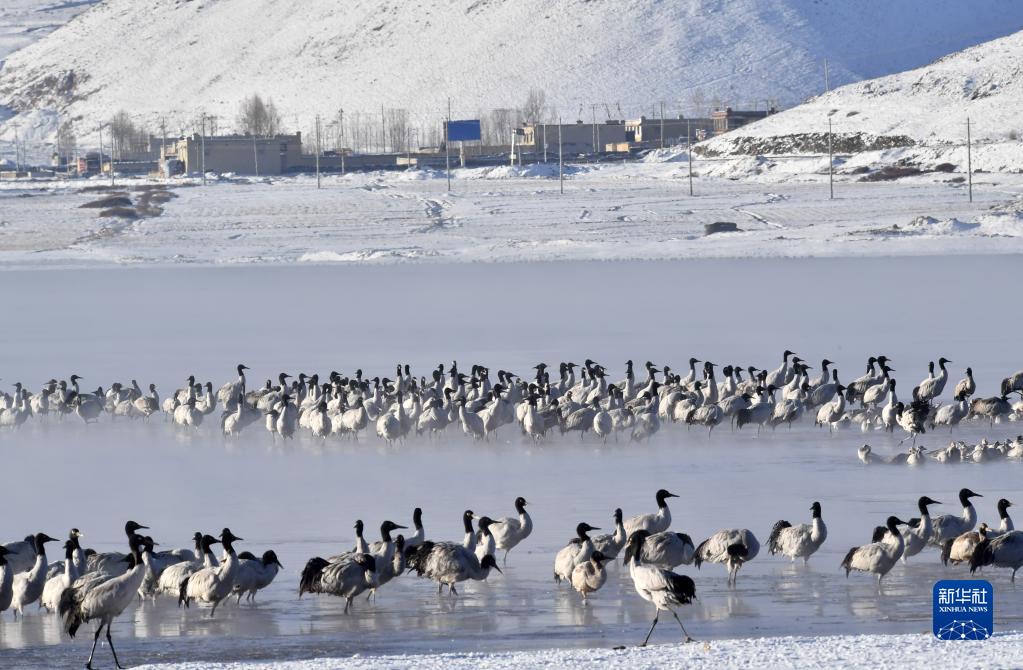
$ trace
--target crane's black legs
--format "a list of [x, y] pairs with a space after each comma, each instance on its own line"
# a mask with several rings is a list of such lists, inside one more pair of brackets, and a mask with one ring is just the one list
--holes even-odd
[[685, 629], [681, 621], [676, 612], [672, 611], [673, 616], [679, 624], [685, 637], [685, 642], [692, 642], [693, 640]]
[[650, 629], [647, 634], [644, 640], [640, 646], [645, 647], [652, 633], [658, 622], [659, 614], [659, 610], [655, 609], [655, 617], [652, 624]]
[[94, 637], [94, 641], [91, 653], [86, 665], [86, 667], [90, 670], [92, 669], [92, 663], [95, 651], [98, 641], [98, 639], [105, 624], [101, 623], [96, 630]]
[[123, 670], [123, 668], [119, 662], [112, 640], [110, 626], [109, 622], [106, 627], [107, 631], [107, 635], [106, 636], [112, 652], [115, 662], [115, 664], [118, 668]]

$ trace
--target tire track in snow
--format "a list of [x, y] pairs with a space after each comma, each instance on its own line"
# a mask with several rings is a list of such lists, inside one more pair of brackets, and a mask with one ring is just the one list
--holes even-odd
[[763, 202], [759, 202], [747, 203], [731, 206], [730, 209], [740, 214], [747, 216], [768, 227], [781, 230], [785, 230], [786, 226], [769, 220], [764, 216], [746, 208], [752, 206], [766, 204], [777, 201], [777, 196], [768, 195], [768, 199]]

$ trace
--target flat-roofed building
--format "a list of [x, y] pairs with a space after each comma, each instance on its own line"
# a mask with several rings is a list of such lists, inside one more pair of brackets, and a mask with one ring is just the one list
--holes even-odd
[[201, 172], [205, 168], [207, 172], [270, 175], [283, 174], [293, 167], [302, 164], [302, 153], [301, 132], [293, 135], [278, 135], [270, 137], [259, 137], [248, 135], [202, 136], [194, 134], [163, 145], [163, 160], [176, 159], [183, 163], [185, 173], [192, 174]]

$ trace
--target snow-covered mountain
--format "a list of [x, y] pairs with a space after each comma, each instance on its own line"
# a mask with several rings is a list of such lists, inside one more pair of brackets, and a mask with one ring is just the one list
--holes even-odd
[[407, 109], [413, 124], [436, 126], [450, 96], [456, 116], [474, 115], [478, 110], [521, 106], [530, 87], [545, 90], [548, 103], [566, 118], [605, 116], [605, 103], [612, 116], [648, 113], [661, 100], [670, 114], [720, 103], [793, 105], [824, 89], [823, 60], [828, 59], [832, 86], [912, 68], [969, 45], [1023, 28], [1023, 3], [1009, 0], [710, 0], [650, 2], [643, 0], [302, 0], [104, 0], [45, 37], [9, 56], [0, 74], [0, 104], [19, 111], [23, 127], [38, 140], [52, 133], [58, 117], [79, 119], [79, 132], [89, 132], [122, 107], [153, 128], [162, 116], [175, 131], [203, 112], [219, 117], [221, 129], [234, 121], [240, 99], [257, 91], [274, 99], [289, 126], [308, 129], [314, 114], [334, 115], [339, 108], [379, 115], [381, 107]]
[[3, 0], [0, 4], [0, 68], [7, 55], [27, 46], [61, 26], [99, 0], [70, 0], [62, 2], [55, 0]]
[[948, 55], [923, 67], [888, 76], [846, 85], [798, 106], [703, 143], [704, 155], [820, 153], [826, 151], [828, 121], [830, 117], [836, 151], [843, 153], [877, 152], [915, 161], [965, 163], [965, 151], [959, 151], [966, 139], [966, 120], [970, 118], [972, 139], [977, 145], [974, 167], [992, 171], [1023, 169], [1023, 145], [1018, 141], [1023, 132], [1023, 31]]

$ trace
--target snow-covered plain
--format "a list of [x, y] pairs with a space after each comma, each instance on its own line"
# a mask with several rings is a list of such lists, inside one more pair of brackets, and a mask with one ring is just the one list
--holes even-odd
[[[476, 262], [773, 257], [930, 255], [958, 252], [1005, 254], [1023, 252], [1023, 176], [1012, 174], [974, 174], [974, 203], [968, 203], [963, 173], [933, 172], [892, 182], [860, 182], [852, 159], [836, 178], [835, 199], [829, 200], [825, 158], [760, 161], [750, 177], [751, 165], [742, 159], [696, 161], [693, 198], [689, 196], [686, 161], [573, 166], [561, 195], [555, 165], [456, 170], [450, 193], [442, 172], [428, 170], [327, 176], [318, 191], [312, 175], [271, 179], [223, 178], [203, 188], [193, 180], [172, 181], [160, 214], [134, 220], [97, 216], [101, 210], [82, 206], [122, 195], [137, 205], [148, 188], [163, 189], [161, 181], [122, 180], [111, 190], [102, 179], [85, 182], [8, 182], [0, 185], [0, 267], [83, 267], [99, 265], [205, 264], [226, 265], [312, 263]], [[704, 236], [704, 225], [722, 221], [735, 222], [741, 232]]]
[[[741, 570], [738, 590], [729, 590], [721, 566], [683, 567], [696, 581], [699, 601], [681, 612], [698, 645], [649, 652], [650, 666], [671, 663], [671, 654], [775, 659], [789, 646], [795, 667], [815, 662], [833, 667], [875, 667], [883, 640], [715, 642], [756, 637], [913, 633], [917, 638], [893, 638], [891, 656], [910, 668], [919, 648], [940, 649], [928, 639], [931, 585], [938, 578], [969, 574], [962, 568], [943, 568], [932, 550], [893, 570], [882, 596], [869, 575], [844, 576], [838, 565], [848, 547], [868, 541], [872, 528], [889, 514], [913, 515], [915, 498], [925, 493], [943, 502], [940, 512], [956, 512], [955, 492], [966, 485], [980, 492], [979, 518], [992, 521], [997, 498], [1022, 499], [1018, 464], [867, 468], [857, 461], [854, 449], [866, 439], [881, 453], [894, 453], [898, 437], [842, 430], [834, 435], [805, 426], [768, 433], [665, 429], [652, 443], [601, 446], [593, 441], [561, 440], [534, 448], [510, 431], [491, 444], [474, 445], [454, 435], [438, 443], [411, 441], [397, 448], [302, 440], [276, 449], [258, 429], [226, 443], [210, 424], [196, 434], [179, 433], [159, 419], [144, 423], [34, 422], [0, 437], [8, 471], [46, 474], [4, 479], [5, 497], [30, 503], [0, 517], [0, 539], [42, 529], [56, 536], [75, 524], [98, 551], [121, 549], [125, 518], [143, 521], [165, 547], [184, 545], [194, 530], [231, 527], [252, 551], [274, 547], [286, 569], [253, 607], [225, 607], [212, 622], [195, 609], [180, 611], [168, 600], [133, 608], [114, 626], [122, 659], [135, 663], [278, 661], [367, 655], [364, 663], [402, 666], [377, 655], [427, 654], [595, 648], [577, 661], [605, 659], [609, 647], [639, 643], [652, 615], [617, 568], [588, 608], [551, 582], [551, 558], [581, 519], [606, 528], [616, 505], [633, 514], [651, 510], [656, 488], [677, 489], [674, 527], [698, 540], [725, 526], [748, 526], [764, 541], [774, 520], [804, 521], [811, 500], [822, 500], [830, 539], [806, 569], [763, 553]], [[134, 377], [173, 390], [189, 372], [220, 383], [238, 360], [248, 363], [256, 380], [287, 370], [386, 373], [400, 360], [424, 372], [441, 361], [482, 362], [521, 373], [537, 362], [590, 357], [607, 363], [617, 378], [627, 357], [678, 366], [689, 356], [774, 367], [786, 346], [814, 361], [828, 355], [846, 378], [858, 374], [868, 353], [891, 355], [900, 379], [918, 380], [938, 354], [953, 359], [953, 377], [972, 364], [982, 394], [993, 393], [1001, 376], [1020, 367], [1018, 341], [1023, 313], [993, 294], [977, 295], [974, 282], [933, 278], [999, 276], [989, 256], [874, 258], [768, 259], [554, 263], [132, 267], [6, 272], [5, 314], [17, 315], [17, 327], [0, 329], [4, 380], [30, 383], [76, 372], [90, 384]], [[410, 576], [388, 584], [375, 604], [358, 603], [349, 617], [334, 598], [296, 598], [297, 575], [307, 558], [350, 546], [356, 517], [375, 528], [384, 517], [407, 524], [412, 507], [422, 505], [429, 537], [458, 538], [461, 510], [507, 515], [516, 495], [527, 496], [537, 525], [533, 537], [511, 555], [506, 573], [467, 587], [455, 601]], [[0, 664], [33, 669], [78, 664], [88, 654], [89, 637], [63, 641], [55, 620], [32, 611], [23, 622], [0, 622]], [[984, 571], [997, 590], [996, 630], [1018, 629], [1023, 610], [1002, 570]], [[993, 646], [939, 647], [969, 668], [1012, 665], [1016, 656], [998, 656]], [[967, 426], [956, 435], [968, 440], [1015, 435], [1018, 425]], [[654, 643], [677, 643], [669, 618], [657, 628]], [[926, 446], [942, 446], [948, 435], [923, 436]], [[543, 653], [529, 662], [573, 657]]]

